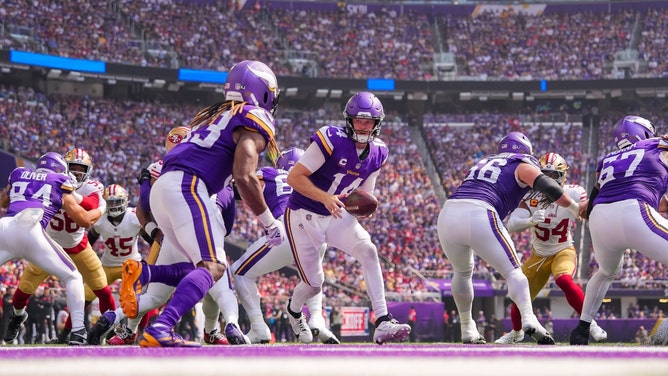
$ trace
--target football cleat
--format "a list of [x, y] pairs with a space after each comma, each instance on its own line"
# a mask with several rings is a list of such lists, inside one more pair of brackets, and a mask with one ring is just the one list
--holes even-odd
[[578, 324], [575, 329], [571, 332], [570, 337], [570, 345], [589, 345], [589, 340], [590, 330]]
[[27, 320], [28, 316], [27, 312], [22, 313], [24, 314], [16, 316], [13, 312], [8, 323], [5, 335], [4, 340], [7, 344], [8, 343], [12, 342], [17, 338], [20, 331], [21, 325]]
[[537, 317], [533, 316], [523, 321], [523, 331], [528, 335], [532, 337], [540, 345], [553, 345], [556, 343], [548, 331], [538, 322]]
[[290, 300], [286, 308], [290, 325], [296, 338], [303, 343], [309, 343], [313, 341], [313, 336], [311, 331], [307, 324], [306, 320], [303, 313], [299, 311], [299, 317], [294, 317], [290, 312], [289, 308], [291, 300]]
[[141, 262], [135, 260], [129, 259], [123, 263], [122, 270], [122, 279], [121, 286], [119, 291], [121, 307], [123, 311], [128, 318], [136, 318], [138, 314], [138, 308], [139, 294], [141, 294], [142, 286], [141, 276], [143, 267]]
[[117, 346], [130, 345], [134, 345], [136, 341], [138, 333], [134, 332], [125, 325], [119, 325], [115, 330], [115, 335], [107, 340], [107, 344]]
[[104, 336], [111, 330], [114, 324], [116, 319], [116, 315], [114, 311], [110, 310], [102, 315], [91, 329], [88, 335], [88, 344], [93, 345], [100, 345]]
[[162, 326], [151, 325], [145, 329], [139, 341], [139, 345], [144, 348], [153, 347], [201, 347], [201, 343], [197, 342], [184, 340], [181, 336], [174, 332], [173, 328], [166, 328]]
[[511, 331], [507, 333], [495, 341], [494, 343], [499, 344], [514, 344], [522, 342], [524, 338], [524, 331], [522, 330], [517, 331], [515, 330], [511, 330]]
[[212, 330], [214, 331], [204, 333], [204, 342], [205, 344], [214, 345], [228, 345], [230, 344], [226, 337], [216, 329]]
[[251, 329], [246, 336], [249, 340], [251, 344], [267, 344], [271, 342], [271, 332], [269, 328], [266, 324], [261, 324], [257, 325], [251, 324]]
[[598, 342], [602, 342], [607, 340], [607, 332], [598, 325], [595, 320], [592, 320], [590, 327], [590, 334], [594, 341]]
[[380, 345], [385, 343], [389, 341], [393, 341], [398, 342], [403, 341], [407, 339], [411, 331], [410, 325], [405, 324], [401, 324], [395, 319], [390, 315], [390, 320], [381, 322], [375, 330], [374, 335], [374, 342]]
[[87, 333], [85, 328], [79, 329], [81, 330], [71, 332], [70, 337], [68, 344], [71, 346], [84, 346], [88, 344], [87, 341]]
[[323, 344], [340, 344], [340, 342], [332, 332], [328, 329], [323, 326], [319, 327], [315, 327], [312, 323], [309, 322], [309, 326], [311, 329], [312, 335], [315, 339], [316, 336]]
[[239, 328], [237, 324], [233, 323], [228, 323], [225, 328], [225, 336], [228, 342], [232, 345], [237, 345], [250, 344], [250, 341], [243, 333]]

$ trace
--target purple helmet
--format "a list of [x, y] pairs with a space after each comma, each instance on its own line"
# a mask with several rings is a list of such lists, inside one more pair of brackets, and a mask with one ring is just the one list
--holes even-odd
[[48, 152], [40, 157], [37, 163], [37, 169], [44, 169], [49, 170], [55, 173], [65, 174], [68, 170], [68, 165], [63, 156], [58, 153], [54, 152]]
[[284, 170], [288, 171], [297, 163], [300, 158], [304, 153], [304, 150], [300, 148], [291, 148], [282, 153], [278, 159], [276, 163], [278, 168]]
[[257, 61], [249, 60], [245, 60], [232, 67], [228, 74], [224, 88], [225, 90], [225, 100], [244, 101], [263, 108], [273, 113], [278, 104], [279, 94], [279, 90], [276, 77], [272, 70], [264, 63]]
[[498, 148], [498, 153], [514, 153], [525, 154], [532, 155], [532, 145], [529, 139], [523, 134], [519, 132], [511, 132], [499, 141]]
[[638, 116], [626, 116], [615, 124], [613, 131], [613, 135], [616, 146], [620, 149], [630, 146], [638, 141], [650, 138], [655, 136], [655, 126], [648, 120]]
[[[359, 92], [351, 97], [348, 101], [343, 112], [346, 122], [346, 134], [355, 141], [361, 143], [369, 143], [380, 134], [381, 123], [385, 116], [382, 103], [375, 95], [369, 92]], [[355, 131], [352, 122], [352, 118], [375, 119], [375, 124], [370, 135], [358, 135]]]

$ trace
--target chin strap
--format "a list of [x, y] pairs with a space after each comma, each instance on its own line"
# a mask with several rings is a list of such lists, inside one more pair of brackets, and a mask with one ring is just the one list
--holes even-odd
[[370, 146], [371, 145], [367, 144], [363, 152], [361, 153], [359, 157], [361, 161], [365, 160], [368, 156], [370, 152]]

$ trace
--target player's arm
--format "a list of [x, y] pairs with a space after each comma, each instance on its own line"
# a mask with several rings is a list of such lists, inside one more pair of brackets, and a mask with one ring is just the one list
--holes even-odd
[[542, 223], [545, 219], [545, 210], [540, 209], [535, 211], [533, 215], [531, 213], [529, 208], [523, 200], [518, 207], [510, 215], [506, 225], [509, 232], [520, 232], [530, 227], [536, 226], [537, 224]]
[[302, 156], [299, 161], [290, 171], [287, 178], [287, 182], [294, 190], [311, 199], [322, 203], [333, 216], [340, 218], [342, 217], [342, 210], [345, 206], [341, 200], [339, 195], [332, 195], [321, 189], [311, 182], [309, 176], [321, 166], [325, 163], [324, 156], [317, 145], [315, 143], [311, 143]]
[[528, 163], [523, 162], [518, 165], [515, 172], [518, 180], [528, 185], [536, 191], [543, 193], [550, 202], [554, 202], [563, 207], [568, 209], [577, 218], [581, 217], [587, 206], [587, 202], [577, 202], [571, 198], [555, 180], [543, 174], [538, 167]]
[[665, 193], [661, 198], [659, 205], [658, 210], [660, 213], [664, 213], [668, 212], [668, 198]]
[[10, 202], [8, 193], [10, 188], [10, 187], [9, 183], [2, 191], [0, 195], [0, 205], [2, 208], [6, 208], [9, 206], [9, 202]]
[[77, 225], [87, 228], [92, 227], [103, 214], [100, 208], [89, 210], [84, 209], [77, 201], [75, 194], [64, 194], [62, 199], [63, 203], [62, 207], [71, 219], [74, 220]]
[[96, 228], [92, 227], [88, 230], [87, 235], [88, 239], [90, 244], [92, 245], [99, 239], [100, 235], [95, 229]]

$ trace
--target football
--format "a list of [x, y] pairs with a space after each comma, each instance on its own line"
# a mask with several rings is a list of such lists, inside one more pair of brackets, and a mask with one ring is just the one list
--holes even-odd
[[345, 208], [350, 214], [363, 217], [368, 216], [375, 212], [378, 206], [378, 201], [375, 196], [365, 191], [360, 190], [356, 189], [349, 194], [344, 200]]

